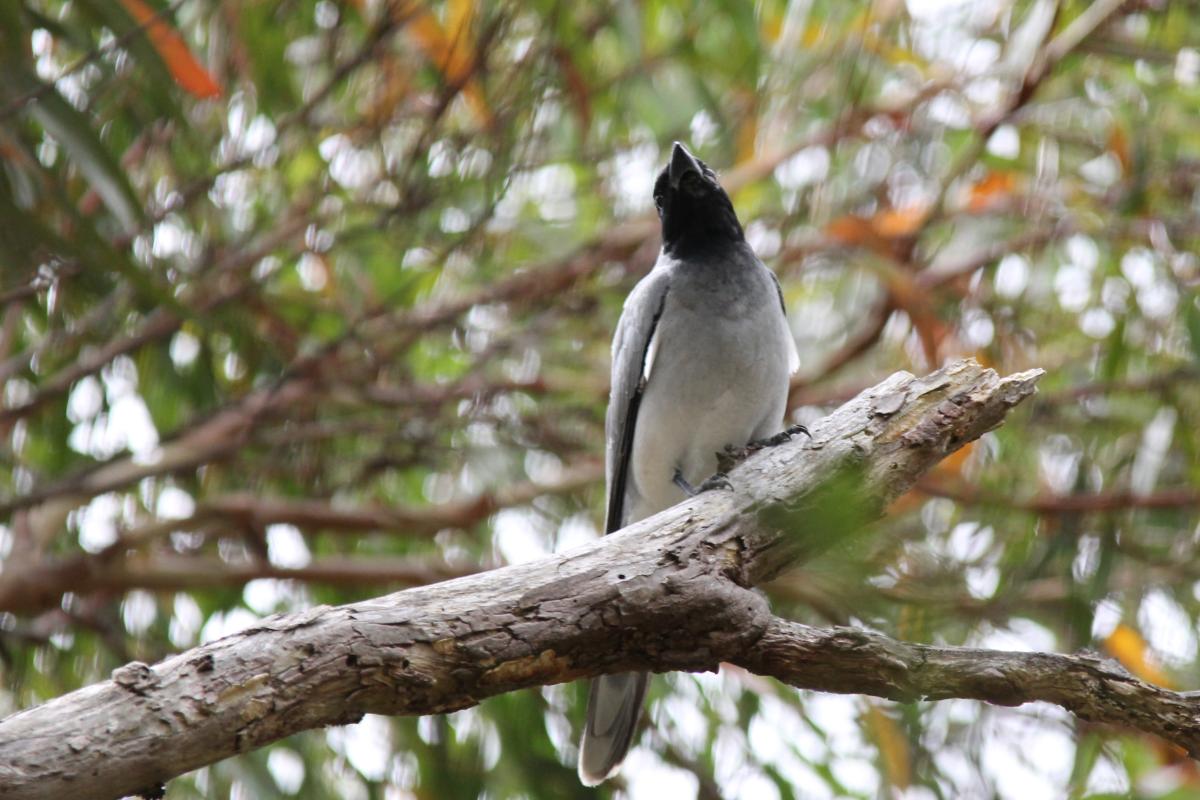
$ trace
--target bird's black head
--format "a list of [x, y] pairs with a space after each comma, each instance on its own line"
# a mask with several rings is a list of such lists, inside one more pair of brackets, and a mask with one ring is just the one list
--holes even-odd
[[659, 174], [654, 187], [654, 201], [661, 220], [664, 249], [668, 254], [678, 257], [691, 253], [701, 252], [733, 242], [744, 241], [744, 235], [731, 202], [712, 169], [691, 154], [683, 144], [675, 141], [668, 165]]

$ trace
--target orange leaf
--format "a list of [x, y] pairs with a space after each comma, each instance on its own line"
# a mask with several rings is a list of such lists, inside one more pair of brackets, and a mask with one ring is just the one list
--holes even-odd
[[875, 238], [875, 233], [869, 221], [857, 215], [849, 214], [837, 218], [829, 222], [826, 226], [826, 234], [837, 242], [848, 245], [858, 245], [870, 243]]
[[738, 119], [734, 136], [735, 152], [735, 163], [740, 164], [753, 161], [756, 153], [759, 130], [759, 123], [758, 96], [752, 92], [738, 90], [732, 100], [733, 105]]
[[894, 719], [883, 711], [877, 704], [871, 703], [866, 712], [866, 721], [869, 732], [879, 750], [886, 777], [891, 786], [902, 789], [908, 788], [911, 784], [911, 756], [907, 740]]
[[854, 214], [848, 214], [834, 219], [826, 225], [825, 232], [833, 241], [850, 246], [864, 247], [887, 258], [897, 258], [892, 242], [879, 235], [870, 219]]
[[126, 9], [140, 26], [144, 27], [151, 43], [160, 55], [177, 83], [189, 93], [201, 99], [217, 97], [221, 94], [221, 88], [207, 70], [202, 67], [192, 54], [183, 38], [153, 9], [142, 0], [120, 0]]
[[925, 222], [931, 208], [926, 204], [914, 204], [898, 209], [885, 209], [878, 212], [872, 219], [872, 223], [879, 235], [889, 238], [895, 238], [912, 235], [918, 231]]
[[898, 497], [889, 504], [885, 511], [885, 515], [890, 517], [902, 515], [912, 510], [927, 499], [922, 493], [915, 489], [911, 489]]
[[930, 472], [946, 477], [953, 476], [960, 476], [963, 468], [974, 449], [975, 442], [969, 442], [943, 459]]
[[757, 115], [752, 112], [743, 118], [742, 122], [738, 127], [736, 141], [736, 160], [739, 164], [753, 160], [756, 150], [758, 131]]
[[926, 204], [915, 204], [898, 209], [884, 208], [868, 219], [855, 214], [844, 215], [827, 224], [826, 233], [834, 240], [844, 244], [865, 246], [883, 255], [903, 261], [911, 247], [904, 244], [907, 239], [917, 233], [926, 222], [931, 208]]
[[1118, 660], [1125, 668], [1141, 679], [1165, 688], [1174, 688], [1171, 680], [1148, 656], [1148, 645], [1138, 631], [1122, 622], [1104, 639], [1104, 646], [1108, 653]]
[[1123, 171], [1127, 176], [1130, 172], [1132, 165], [1132, 155], [1129, 139], [1123, 127], [1116, 123], [1111, 129], [1108, 141], [1108, 149], [1112, 151], [1121, 165]]
[[[1104, 649], [1133, 674], [1146, 681], [1168, 689], [1176, 689], [1176, 685], [1148, 656], [1148, 646], [1138, 631], [1122, 622], [1104, 639]], [[1158, 752], [1159, 761], [1164, 764], [1171, 764], [1186, 768], [1187, 772], [1180, 775], [1189, 783], [1195, 785], [1196, 779], [1195, 764], [1181, 747], [1152, 737], [1152, 744]]]
[[995, 171], [989, 173], [983, 178], [971, 186], [968, 195], [967, 210], [973, 213], [980, 213], [994, 208], [999, 204], [1011, 197], [1017, 187], [1017, 178], [1014, 173], [1005, 171]]
[[763, 4], [766, 7], [762, 9], [762, 15], [760, 23], [760, 32], [764, 41], [773, 44], [777, 41], [782, 31], [784, 18], [783, 13], [777, 9]]
[[[460, 88], [477, 117], [484, 123], [490, 125], [493, 120], [492, 114], [478, 81], [473, 77], [475, 62], [470, 33], [470, 27], [473, 15], [473, 5], [466, 0], [457, 0], [450, 4], [447, 27], [443, 27], [437, 17], [426, 8], [417, 12], [408, 23], [410, 32], [427, 57], [442, 74], [450, 86]], [[397, 10], [397, 14], [408, 12]]]

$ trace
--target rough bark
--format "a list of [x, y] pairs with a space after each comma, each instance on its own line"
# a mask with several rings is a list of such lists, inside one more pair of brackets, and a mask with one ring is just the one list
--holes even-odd
[[710, 491], [609, 537], [554, 557], [388, 595], [370, 601], [269, 618], [253, 628], [165, 660], [153, 667], [135, 662], [115, 671], [111, 679], [0, 720], [0, 798], [109, 798], [155, 786], [171, 777], [306, 729], [355, 721], [365, 713], [432, 714], [466, 708], [493, 694], [623, 670], [711, 670], [725, 660], [815, 688], [899, 696], [937, 696], [937, 686], [904, 675], [959, 675], [963, 695], [1007, 703], [1038, 698], [1166, 734], [1183, 725], [1188, 701], [1179, 700], [1169, 723], [1151, 724], [1154, 711], [1111, 716], [1112, 709], [1147, 697], [1116, 686], [1143, 688], [1135, 681], [1075, 682], [1076, 688], [1108, 692], [1108, 700], [1085, 703], [1077, 694], [1013, 690], [1023, 669], [1069, 663], [1034, 654], [1006, 655], [1004, 679], [975, 672], [970, 658], [948, 659], [939, 673], [909, 669], [943, 650], [905, 645], [838, 648], [838, 640], [884, 642], [870, 634], [831, 633], [828, 648], [845, 665], [863, 659], [855, 671], [828, 673], [806, 667], [826, 646], [805, 649], [794, 644], [804, 629], [774, 618], [753, 586], [815, 551], [857, 532], [936, 461], [1000, 423], [1008, 409], [1033, 392], [1040, 370], [1002, 378], [968, 360], [920, 379], [899, 372], [810, 427], [813, 434], [752, 456], [730, 473], [733, 491]]

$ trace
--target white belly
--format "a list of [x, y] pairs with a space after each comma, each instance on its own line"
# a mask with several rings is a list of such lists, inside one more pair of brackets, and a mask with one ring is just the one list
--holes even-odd
[[744, 309], [744, 314], [701, 318], [695, 310], [669, 296], [652, 346], [654, 358], [636, 423], [626, 501], [626, 524], [647, 517], [684, 499], [685, 495], [672, 481], [677, 468], [688, 482], [696, 486], [717, 470], [716, 453], [728, 446], [738, 446], [781, 430], [789, 382], [788, 345], [791, 340], [782, 314], [773, 306]]

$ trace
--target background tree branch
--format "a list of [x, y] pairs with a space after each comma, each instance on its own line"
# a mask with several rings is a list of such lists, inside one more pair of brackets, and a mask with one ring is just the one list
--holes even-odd
[[1193, 758], [1200, 756], [1200, 695], [1173, 691], [1142, 681], [1112, 659], [1091, 652], [1068, 655], [1032, 652], [1009, 652], [976, 648], [939, 646], [901, 642], [873, 631], [844, 627], [821, 629], [773, 617], [765, 633], [744, 656], [732, 662], [758, 674], [770, 676], [799, 688], [829, 692], [866, 694], [906, 702], [966, 697], [1008, 707], [1038, 701], [1055, 704], [1088, 721], [1131, 728], [1152, 733], [1184, 749]]

